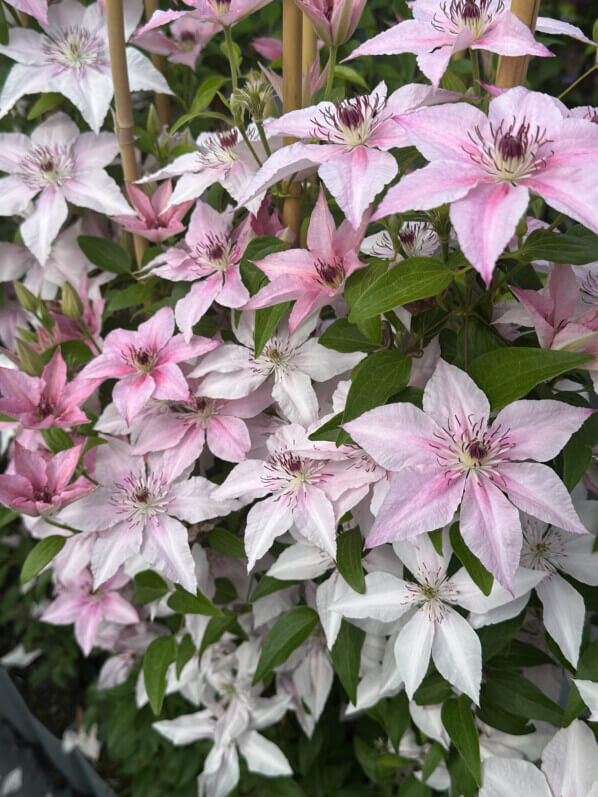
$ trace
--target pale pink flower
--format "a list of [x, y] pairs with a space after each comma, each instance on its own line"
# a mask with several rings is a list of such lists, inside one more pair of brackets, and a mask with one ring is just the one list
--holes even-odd
[[109, 215], [130, 212], [129, 206], [123, 197], [115, 181], [104, 171], [104, 167], [111, 163], [118, 152], [118, 141], [112, 133], [80, 133], [78, 126], [61, 111], [51, 116], [34, 130], [30, 138], [20, 133], [0, 133], [0, 169], [9, 175], [0, 179], [0, 215], [8, 216], [25, 213], [31, 201], [39, 194], [34, 210], [19, 227], [24, 242], [42, 265], [48, 260], [51, 246], [68, 214], [67, 201]]
[[514, 575], [518, 565], [522, 542], [522, 532], [518, 509], [571, 532], [583, 534], [586, 530], [576, 513], [566, 488], [552, 469], [540, 463], [552, 460], [593, 411], [550, 400], [516, 401], [501, 410], [493, 423], [489, 424], [490, 406], [485, 395], [464, 371], [440, 360], [424, 391], [423, 411], [406, 402], [377, 407], [343, 426], [377, 463], [391, 472], [390, 488], [366, 542], [370, 547], [384, 542], [403, 540], [450, 523], [460, 504], [460, 529], [466, 544], [503, 586], [512, 591]]
[[434, 86], [438, 86], [452, 56], [465, 49], [484, 50], [508, 56], [536, 55], [541, 56], [552, 56], [551, 51], [536, 41], [528, 27], [510, 11], [511, 0], [453, 0], [449, 3], [442, 0], [415, 0], [410, 6], [414, 17], [380, 33], [354, 50], [348, 60], [361, 55], [376, 55], [412, 52], [417, 54], [418, 66]]
[[48, 364], [44, 368], [41, 377], [37, 378], [11, 368], [0, 368], [0, 412], [10, 416], [28, 428], [44, 428], [55, 427], [66, 428], [88, 423], [88, 417], [80, 408], [80, 404], [85, 401], [97, 386], [98, 382], [77, 377], [67, 384], [67, 369], [59, 347]]
[[351, 38], [358, 24], [367, 0], [296, 0], [296, 4], [311, 22], [318, 38], [328, 45], [337, 47], [343, 44]]
[[99, 627], [103, 621], [125, 626], [140, 621], [136, 609], [117, 592], [130, 581], [122, 571], [93, 589], [91, 572], [84, 570], [74, 580], [59, 588], [59, 595], [43, 613], [41, 620], [56, 625], [67, 625], [74, 623], [75, 636], [85, 656], [89, 655], [94, 645]]
[[[11, 28], [8, 45], [0, 46], [0, 52], [17, 62], [5, 80], [0, 97], [0, 117], [5, 115], [23, 95], [55, 91], [63, 94], [77, 107], [92, 130], [99, 133], [113, 96], [113, 88], [108, 45], [107, 22], [97, 2], [86, 6], [72, 0], [63, 0], [48, 8], [48, 22], [42, 25], [43, 33], [39, 33], [31, 28]], [[133, 48], [127, 48], [127, 66], [131, 91], [149, 90], [172, 94], [162, 74], [151, 64], [148, 58]], [[142, 13], [142, 0], [129, 0], [124, 4], [125, 38], [129, 39]]]
[[[139, 183], [153, 182], [167, 177], [181, 176], [167, 206], [198, 198], [212, 185], [219, 182], [237, 202], [247, 189], [259, 168], [259, 164], [236, 128], [230, 130], [218, 133], [201, 132], [196, 141], [198, 151], [183, 154], [176, 158], [172, 163], [152, 174], [139, 180]], [[246, 133], [262, 163], [266, 156], [256, 128], [252, 124]], [[247, 206], [252, 213], [257, 213], [265, 193], [265, 187]], [[272, 149], [277, 149], [281, 143], [281, 139], [275, 137], [268, 140]]]
[[315, 106], [291, 112], [264, 125], [269, 133], [291, 135], [300, 139], [316, 139], [318, 143], [298, 142], [280, 149], [267, 160], [239, 199], [239, 204], [246, 204], [258, 196], [262, 196], [265, 189], [277, 182], [297, 172], [302, 173], [311, 168], [317, 168], [320, 177], [353, 227], [357, 229], [362, 222], [363, 215], [375, 197], [398, 173], [397, 161], [388, 150], [409, 144], [404, 131], [394, 120], [394, 116], [405, 114], [426, 103], [433, 102], [436, 96], [430, 86], [410, 84], [401, 88], [388, 97], [385, 83], [381, 82], [371, 94], [345, 100], [337, 105], [332, 102], [324, 101]]
[[214, 455], [226, 461], [237, 462], [244, 460], [251, 446], [251, 440], [245, 419], [255, 417], [272, 403], [271, 388], [265, 384], [254, 393], [244, 398], [233, 400], [207, 398], [202, 396], [200, 383], [195, 395], [187, 400], [156, 411], [146, 413], [133, 428], [134, 454], [144, 454], [163, 450], [165, 466], [172, 474], [177, 474], [197, 460], [203, 450], [204, 442]]
[[0, 501], [5, 505], [21, 513], [35, 517], [53, 512], [92, 491], [95, 487], [88, 479], [81, 477], [70, 483], [84, 448], [84, 443], [62, 451], [51, 457], [25, 448], [15, 441], [13, 452], [13, 473], [0, 475]]
[[337, 230], [332, 216], [322, 189], [311, 216], [307, 234], [307, 249], [292, 249], [270, 255], [253, 263], [272, 280], [245, 304], [246, 309], [257, 309], [271, 306], [285, 301], [296, 300], [289, 319], [289, 330], [292, 334], [305, 319], [342, 297], [346, 279], [356, 270], [366, 266], [359, 260], [358, 250], [368, 220], [365, 220], [356, 231], [346, 219]]
[[152, 271], [155, 275], [173, 281], [189, 281], [193, 282], [190, 292], [177, 302], [175, 309], [176, 322], [187, 342], [191, 339], [193, 326], [202, 318], [214, 301], [225, 307], [238, 308], [244, 305], [250, 297], [240, 277], [239, 265], [251, 233], [249, 218], [233, 228], [234, 210], [230, 209], [220, 213], [204, 202], [198, 201], [191, 217], [184, 243], [166, 250], [148, 264], [149, 268], [161, 263], [166, 264]]
[[222, 27], [231, 27], [238, 22], [268, 4], [271, 0], [185, 0], [186, 4], [192, 7], [192, 9], [181, 11], [155, 11], [150, 20], [138, 31], [139, 35], [185, 16], [193, 15], [194, 18], [204, 22], [209, 22], [217, 24]]
[[137, 215], [130, 214], [115, 216], [114, 221], [122, 225], [128, 231], [141, 236], [153, 242], [161, 242], [185, 229], [182, 219], [194, 202], [190, 201], [175, 205], [167, 206], [172, 195], [172, 183], [170, 179], [161, 184], [151, 197], [134, 184], [128, 183], [126, 187], [127, 193]]
[[450, 217], [464, 254], [489, 284], [496, 261], [513, 236], [518, 221], [527, 210], [530, 191], [539, 195], [551, 206], [598, 232], [598, 126], [581, 119], [566, 118], [563, 106], [547, 95], [517, 87], [492, 100], [487, 117], [480, 109], [465, 104], [426, 108], [398, 118], [411, 141], [431, 164], [404, 177], [390, 189], [374, 215], [373, 220], [409, 210], [425, 210], [451, 202]]
[[161, 574], [194, 593], [197, 588], [194, 562], [189, 549], [186, 529], [181, 520], [194, 524], [212, 517], [228, 514], [236, 505], [234, 501], [222, 502], [212, 497], [216, 486], [201, 477], [185, 478], [185, 474], [179, 475], [170, 472], [159, 455], [151, 455], [147, 458], [133, 456], [131, 446], [116, 440], [112, 440], [98, 450], [95, 474], [99, 486], [94, 492], [63, 510], [59, 516], [60, 522], [85, 532], [100, 532], [95, 543], [91, 560], [91, 567], [96, 585], [108, 579], [131, 557], [138, 554]]
[[256, 37], [251, 40], [251, 46], [261, 55], [269, 61], [275, 61], [282, 58], [282, 40], [279, 38], [262, 36], [264, 37]]
[[117, 329], [108, 334], [104, 342], [103, 353], [86, 365], [80, 375], [82, 379], [102, 379], [115, 378], [119, 380], [113, 391], [113, 400], [119, 411], [129, 424], [133, 418], [151, 398], [178, 401], [185, 401], [189, 396], [189, 388], [184, 376], [177, 364], [212, 350], [219, 345], [219, 341], [196, 336], [186, 343], [181, 335], [174, 335], [174, 314], [171, 308], [163, 307], [147, 321], [141, 324], [136, 331]]
[[48, 0], [7, 0], [8, 4], [19, 11], [34, 17], [41, 25], [46, 25], [48, 22]]
[[151, 29], [144, 33], [134, 35], [130, 41], [136, 45], [150, 52], [167, 56], [172, 63], [180, 63], [194, 69], [198, 58], [203, 48], [222, 28], [217, 23], [203, 21], [195, 16], [196, 12], [192, 12], [174, 21], [169, 28], [170, 36], [159, 30]]

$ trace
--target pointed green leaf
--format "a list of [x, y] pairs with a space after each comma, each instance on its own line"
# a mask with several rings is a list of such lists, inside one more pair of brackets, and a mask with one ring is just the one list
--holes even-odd
[[175, 590], [166, 603], [174, 612], [182, 614], [198, 614], [210, 616], [221, 616], [223, 612], [219, 609], [198, 590], [195, 596], [177, 584]]
[[358, 593], [364, 594], [366, 590], [365, 583], [365, 578], [362, 565], [362, 561], [363, 539], [359, 528], [353, 528], [339, 535], [337, 539], [337, 567], [346, 582]]
[[218, 527], [212, 530], [209, 534], [209, 544], [212, 549], [227, 556], [238, 558], [245, 558], [246, 556], [244, 545], [242, 540], [231, 532], [226, 529]]
[[153, 570], [146, 570], [138, 573], [134, 576], [135, 588], [134, 599], [137, 604], [144, 605], [153, 601], [158, 600], [169, 592], [169, 587], [165, 580]]
[[161, 712], [166, 685], [166, 675], [169, 665], [175, 661], [176, 655], [176, 644], [173, 636], [162, 636], [152, 641], [146, 650], [143, 661], [143, 673], [145, 687], [152, 710], [157, 715]]
[[271, 673], [274, 668], [285, 662], [291, 653], [305, 641], [317, 625], [319, 618], [317, 613], [308, 606], [296, 606], [279, 618], [267, 635], [264, 641], [253, 681], [254, 685]]
[[441, 713], [442, 722], [451, 740], [477, 784], [481, 787], [481, 766], [479, 738], [470, 704], [470, 699], [463, 695], [461, 697], [448, 699], [444, 704]]
[[183, 638], [177, 648], [176, 661], [176, 675], [178, 679], [184, 667], [193, 656], [195, 652], [195, 646], [191, 636], [188, 632]]
[[39, 541], [29, 553], [26, 558], [21, 571], [20, 580], [21, 584], [25, 584], [41, 571], [62, 549], [66, 541], [67, 537], [59, 535], [51, 535]]
[[351, 702], [355, 705], [357, 701], [357, 690], [362, 648], [365, 638], [365, 632], [343, 619], [339, 633], [331, 652], [331, 658], [336, 672]]
[[132, 269], [132, 263], [130, 255], [123, 247], [109, 239], [91, 236], [79, 236], [77, 240], [80, 248], [91, 263], [105, 271], [118, 274], [130, 273]]
[[267, 308], [259, 309], [255, 312], [254, 343], [255, 357], [259, 356], [275, 331], [282, 317], [290, 310], [291, 302], [284, 302]]

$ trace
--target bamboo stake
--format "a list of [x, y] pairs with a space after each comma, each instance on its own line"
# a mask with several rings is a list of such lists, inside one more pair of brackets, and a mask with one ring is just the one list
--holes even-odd
[[[302, 67], [302, 30], [303, 24], [301, 12], [293, 0], [283, 0], [283, 113], [302, 108], [302, 87], [301, 83]], [[301, 189], [300, 184], [293, 182], [289, 187], [289, 196], [285, 198], [283, 206], [283, 223], [291, 229], [297, 240], [301, 222]], [[293, 143], [294, 139], [286, 136], [283, 140], [284, 146]]]
[[29, 26], [29, 18], [26, 12], [20, 11], [19, 14], [19, 18], [21, 26], [25, 28]]
[[[496, 85], [506, 88], [509, 88], [524, 84], [527, 72], [529, 56], [522, 56], [514, 57], [500, 56], [498, 66], [496, 80]], [[539, 11], [540, 4], [540, 0], [512, 0], [511, 11], [534, 32]]]
[[317, 41], [314, 29], [312, 24], [308, 17], [304, 14], [302, 28], [302, 83], [303, 87], [302, 96], [302, 101], [303, 107], [309, 106], [311, 102], [310, 72], [316, 58], [317, 52]]
[[[115, 110], [115, 129], [120, 147], [124, 178], [126, 182], [133, 182], [138, 178], [134, 139], [134, 125], [129, 84], [125, 48], [123, 9], [123, 0], [106, 0], [106, 11], [111, 67], [114, 86]], [[138, 268], [141, 264], [142, 257], [147, 244], [144, 238], [133, 234], [134, 247]]]
[[[164, 126], [170, 127], [171, 119], [170, 99], [168, 95], [163, 94], [156, 92], [155, 95], [156, 108], [160, 122]], [[152, 52], [150, 56], [153, 64], [164, 76], [166, 72], [166, 57]], [[146, 19], [148, 22], [154, 12], [158, 9], [158, 0], [144, 0], [145, 12]]]

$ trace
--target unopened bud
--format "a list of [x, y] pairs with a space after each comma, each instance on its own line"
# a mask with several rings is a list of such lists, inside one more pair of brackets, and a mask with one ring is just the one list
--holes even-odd
[[158, 116], [155, 106], [151, 104], [149, 109], [146, 127], [147, 132], [152, 136], [156, 140], [162, 131], [162, 125]]
[[38, 311], [39, 306], [39, 302], [32, 292], [27, 289], [23, 284], [14, 280], [13, 285], [17, 298], [17, 299], [24, 310], [34, 313]]
[[71, 284], [67, 280], [62, 287], [62, 296], [61, 307], [63, 315], [69, 318], [76, 320], [80, 319], [84, 311], [84, 307], [81, 299]]
[[526, 235], [528, 230], [527, 219], [525, 213], [519, 221], [516, 228], [516, 234], [518, 239], [523, 239]]
[[20, 364], [21, 370], [31, 376], [41, 376], [44, 366], [41, 356], [27, 343], [17, 338], [16, 341], [17, 352]]
[[233, 112], [237, 109], [248, 112], [257, 123], [261, 123], [266, 115], [266, 111], [273, 97], [273, 90], [271, 86], [260, 73], [254, 71], [249, 73], [243, 88], [237, 89], [231, 97], [231, 108]]

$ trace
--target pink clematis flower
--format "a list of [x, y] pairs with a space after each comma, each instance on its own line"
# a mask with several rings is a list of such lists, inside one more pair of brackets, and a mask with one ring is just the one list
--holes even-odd
[[394, 120], [394, 116], [405, 114], [438, 98], [430, 86], [411, 84], [401, 87], [388, 98], [386, 84], [382, 81], [371, 94], [345, 100], [337, 105], [328, 101], [286, 114], [280, 118], [266, 123], [266, 130], [271, 133], [290, 135], [300, 139], [317, 139], [319, 144], [298, 142], [280, 149], [268, 159], [239, 200], [239, 204], [246, 204], [258, 196], [262, 196], [266, 188], [295, 173], [316, 167], [320, 177], [353, 227], [357, 229], [361, 224], [364, 213], [377, 194], [398, 174], [397, 160], [387, 150], [408, 145], [408, 141], [402, 129]]
[[[139, 183], [153, 182], [170, 176], [181, 176], [168, 203], [167, 207], [200, 197], [212, 184], [220, 183], [237, 202], [250, 184], [259, 167], [252, 153], [236, 128], [230, 130], [219, 133], [201, 133], [196, 140], [198, 151], [184, 154], [178, 157], [169, 165], [146, 177], [139, 179]], [[261, 161], [265, 160], [265, 153], [256, 128], [251, 125], [246, 133]], [[265, 188], [247, 206], [251, 213], [257, 213], [265, 193]], [[282, 140], [270, 139], [270, 146], [276, 150]]]
[[41, 617], [42, 621], [56, 625], [75, 624], [75, 636], [86, 656], [90, 654], [94, 644], [100, 624], [104, 621], [115, 623], [119, 625], [127, 625], [139, 622], [139, 617], [135, 608], [117, 592], [131, 580], [122, 571], [93, 590], [91, 572], [84, 570], [72, 581], [60, 588], [58, 597], [50, 604]]
[[155, 11], [148, 23], [138, 31], [139, 35], [173, 21], [192, 14], [196, 19], [217, 24], [221, 27], [231, 27], [238, 22], [268, 4], [271, 0], [185, 0], [186, 5], [191, 6], [193, 10], [179, 11], [165, 11], [159, 10]]
[[205, 46], [221, 28], [217, 23], [203, 21], [195, 16], [195, 11], [173, 22], [170, 27], [170, 37], [162, 31], [153, 29], [141, 34], [133, 35], [132, 43], [150, 52], [167, 56], [172, 63], [180, 63], [194, 69], [198, 58], [202, 50]]
[[367, 0], [296, 0], [296, 4], [311, 22], [314, 28], [317, 37], [330, 46], [338, 47], [350, 39], [358, 24]]
[[[555, 264], [549, 274], [542, 292], [511, 287], [512, 292], [527, 310], [535, 327], [541, 348], [562, 350], [585, 352], [598, 355], [598, 298], [595, 292], [598, 286], [596, 275], [589, 271], [580, 288], [573, 267], [562, 264]], [[591, 371], [594, 382], [598, 385], [598, 359], [583, 366]]]
[[403, 177], [399, 183], [390, 189], [372, 218], [376, 220], [392, 213], [428, 209], [451, 202], [450, 216], [464, 253], [486, 282], [490, 281], [496, 261], [513, 236], [517, 223], [527, 209], [530, 192], [538, 194], [553, 208], [568, 215], [598, 232], [598, 127], [585, 120], [566, 118], [563, 106], [547, 95], [517, 87], [492, 100], [487, 118], [478, 108], [464, 104], [422, 109], [399, 120], [412, 142], [431, 163], [427, 166]]
[[194, 202], [190, 201], [167, 207], [172, 194], [172, 185], [171, 180], [166, 180], [150, 198], [142, 189], [129, 182], [126, 187], [129, 198], [136, 212], [136, 216], [131, 214], [115, 216], [114, 221], [122, 225], [128, 231], [139, 235], [153, 242], [160, 242], [186, 229], [181, 220]]
[[94, 489], [94, 485], [84, 477], [77, 478], [73, 483], [69, 484], [83, 451], [84, 443], [59, 452], [51, 458], [25, 448], [15, 441], [13, 455], [14, 473], [0, 475], [0, 501], [5, 505], [21, 513], [35, 517], [53, 512], [82, 497]]
[[181, 402], [156, 412], [146, 414], [132, 430], [135, 454], [144, 454], [163, 450], [165, 466], [172, 474], [177, 474], [193, 463], [200, 456], [205, 442], [214, 455], [226, 461], [237, 462], [244, 460], [251, 446], [250, 434], [244, 419], [255, 417], [272, 403], [271, 389], [266, 384], [249, 396], [237, 400], [214, 399], [201, 396], [201, 384], [194, 396], [185, 402]]
[[275, 61], [282, 58], [282, 41], [280, 38], [263, 36], [252, 39], [251, 45], [258, 53], [269, 61]]
[[184, 376], [177, 364], [216, 348], [220, 342], [202, 337], [194, 337], [187, 344], [181, 335], [174, 335], [174, 315], [171, 308], [163, 307], [135, 331], [118, 329], [108, 334], [105, 340], [102, 354], [86, 365], [80, 375], [82, 379], [102, 379], [115, 378], [119, 380], [113, 390], [113, 399], [119, 411], [129, 424], [150, 398], [178, 401], [185, 401], [189, 396], [189, 389]]
[[189, 548], [187, 530], [181, 520], [193, 523], [228, 514], [236, 505], [235, 501], [222, 502], [213, 497], [215, 486], [202, 477], [187, 478], [170, 473], [160, 455], [151, 455], [147, 458], [133, 456], [130, 446], [117, 440], [112, 440], [98, 450], [95, 474], [100, 486], [92, 493], [63, 510], [59, 517], [61, 522], [85, 532], [100, 532], [94, 546], [91, 562], [95, 585], [101, 584], [113, 575], [122, 564], [137, 553], [160, 573], [194, 593], [197, 588], [194, 561]]
[[501, 410], [493, 423], [489, 424], [490, 406], [485, 395], [464, 371], [440, 360], [424, 390], [423, 411], [408, 403], [389, 404], [368, 412], [343, 426], [377, 463], [391, 472], [390, 488], [366, 542], [369, 547], [387, 542], [403, 540], [450, 523], [461, 503], [460, 528], [466, 544], [501, 584], [511, 591], [522, 545], [522, 532], [518, 509], [571, 532], [583, 534], [586, 530], [577, 515], [565, 486], [552, 469], [540, 463], [552, 460], [593, 411], [550, 400], [516, 401]]
[[234, 210], [230, 209], [220, 213], [202, 201], [198, 201], [190, 220], [184, 244], [168, 249], [149, 263], [149, 268], [160, 263], [166, 264], [154, 270], [155, 275], [174, 281], [193, 281], [190, 292], [176, 303], [175, 319], [187, 342], [191, 339], [193, 326], [202, 318], [214, 301], [228, 308], [239, 308], [247, 302], [249, 294], [241, 280], [239, 268], [241, 258], [251, 234], [249, 218], [233, 229]]
[[41, 25], [47, 25], [48, 21], [48, 0], [7, 0], [8, 4], [19, 11], [34, 17]]
[[51, 246], [68, 214], [67, 201], [109, 215], [131, 212], [129, 206], [121, 194], [116, 182], [103, 170], [118, 153], [118, 141], [112, 133], [81, 133], [76, 124], [63, 113], [55, 113], [34, 130], [30, 139], [21, 133], [0, 133], [0, 169], [9, 175], [0, 179], [0, 215], [7, 216], [24, 213], [31, 201], [39, 194], [34, 210], [19, 227], [25, 244], [43, 266], [48, 258]]
[[439, 0], [416, 0], [410, 4], [414, 19], [404, 21], [377, 35], [354, 50], [347, 60], [363, 55], [397, 54], [411, 52], [416, 53], [419, 67], [434, 86], [438, 85], [453, 55], [468, 48], [475, 50], [485, 50], [507, 56], [535, 55], [542, 56], [552, 56], [551, 51], [536, 41], [528, 27], [510, 11], [510, 0], [453, 0], [449, 3]]
[[290, 300], [296, 300], [289, 319], [289, 330], [292, 334], [303, 321], [326, 305], [331, 304], [343, 295], [345, 281], [355, 271], [366, 266], [359, 260], [358, 251], [367, 223], [367, 218], [356, 231], [347, 220], [336, 229], [323, 190], [322, 189], [311, 216], [307, 236], [307, 249], [292, 249], [270, 255], [254, 263], [272, 280], [245, 304], [246, 309], [259, 309]]
[[38, 429], [54, 427], [65, 428], [88, 423], [88, 417], [80, 408], [80, 404], [87, 399], [99, 382], [77, 377], [67, 385], [67, 369], [59, 348], [57, 348], [50, 361], [45, 367], [41, 377], [37, 378], [11, 368], [0, 368], [0, 412], [14, 418], [27, 428]]
[[[0, 97], [0, 117], [5, 115], [22, 96], [39, 92], [57, 91], [64, 95], [77, 107], [92, 130], [98, 134], [113, 96], [113, 88], [108, 45], [107, 22], [97, 2], [86, 6], [72, 0], [63, 0], [49, 7], [47, 24], [43, 24], [43, 34], [29, 28], [11, 28], [8, 45], [0, 46], [0, 52], [17, 62], [5, 80]], [[127, 66], [131, 91], [150, 90], [168, 94], [172, 94], [162, 74], [151, 64], [148, 58], [135, 49], [127, 48]], [[129, 0], [124, 4], [125, 38], [129, 39], [142, 13], [142, 0]]]

